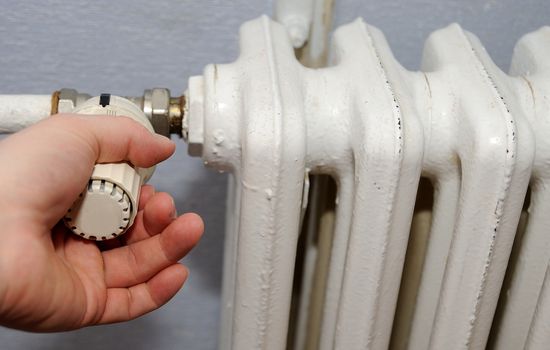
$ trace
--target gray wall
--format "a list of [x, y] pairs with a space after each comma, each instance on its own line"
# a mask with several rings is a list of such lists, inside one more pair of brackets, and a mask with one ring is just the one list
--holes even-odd
[[336, 24], [343, 24], [359, 16], [364, 18], [369, 23], [381, 29], [385, 34], [396, 57], [407, 69], [418, 69], [421, 60], [424, 41], [432, 31], [442, 28], [454, 22], [459, 23], [462, 27], [478, 36], [497, 65], [507, 72], [513, 48], [517, 40], [523, 35], [544, 25], [550, 25], [550, 1], [546, 0], [383, 0], [379, 1], [371, 0], [335, 0], [336, 4], [335, 14]]
[[[93, 94], [104, 92], [125, 95], [140, 95], [144, 89], [156, 86], [169, 87], [175, 94], [184, 90], [188, 76], [200, 73], [206, 63], [232, 61], [238, 54], [238, 27], [243, 21], [254, 18], [263, 13], [271, 14], [271, 1], [176, 0], [64, 1], [16, 1], [0, 0], [0, 93], [48, 93], [60, 87], [70, 87]], [[124, 324], [98, 327], [60, 334], [31, 334], [0, 328], [0, 349], [121, 349], [215, 349], [217, 335], [223, 235], [223, 217], [225, 193], [225, 176], [203, 169], [201, 161], [187, 157], [184, 143], [178, 142], [178, 152], [169, 160], [158, 167], [152, 182], [159, 190], [169, 192], [175, 197], [179, 212], [194, 211], [202, 215], [206, 223], [206, 232], [201, 243], [185, 260], [191, 271], [190, 278], [182, 291], [164, 308], [140, 319]], [[342, 24], [360, 16], [385, 32], [397, 58], [408, 68], [418, 68], [424, 40], [430, 32], [456, 21], [479, 36], [498, 65], [507, 70], [513, 46], [520, 36], [545, 24], [550, 24], [550, 2], [543, 0], [520, 1], [514, 0], [448, 0], [382, 1], [336, 0], [334, 25]]]

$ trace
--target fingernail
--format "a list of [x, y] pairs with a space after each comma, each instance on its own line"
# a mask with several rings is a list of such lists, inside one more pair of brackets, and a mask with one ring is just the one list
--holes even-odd
[[177, 218], [178, 214], [177, 215], [177, 210], [173, 197], [172, 200], [173, 209], [171, 213], [171, 217], [174, 219]]
[[156, 139], [160, 141], [165, 143], [170, 142], [170, 143], [172, 142], [170, 138], [160, 134], [155, 133], [154, 136]]

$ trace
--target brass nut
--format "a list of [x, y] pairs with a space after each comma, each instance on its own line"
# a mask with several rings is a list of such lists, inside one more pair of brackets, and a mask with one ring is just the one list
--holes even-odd
[[181, 122], [183, 114], [182, 109], [182, 104], [185, 101], [180, 98], [172, 98], [170, 94], [170, 90], [165, 88], [152, 88], [154, 89], [145, 90], [142, 102], [142, 108], [145, 114], [150, 120], [156, 132], [163, 135], [168, 136], [172, 133], [182, 136], [181, 126]]

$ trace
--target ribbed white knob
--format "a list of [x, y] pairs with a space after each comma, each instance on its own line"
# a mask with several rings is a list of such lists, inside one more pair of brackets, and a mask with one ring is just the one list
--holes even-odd
[[[113, 163], [109, 164], [96, 164], [87, 186], [69, 210], [64, 219], [66, 225], [76, 234], [84, 238], [94, 240], [106, 240], [114, 238], [122, 234], [132, 225], [137, 213], [141, 185], [152, 175], [154, 168], [135, 168], [131, 165], [126, 163]], [[130, 101], [120, 97], [107, 95], [99, 97], [94, 97], [75, 109], [74, 113], [96, 115], [126, 116], [138, 121], [152, 132], [153, 128], [146, 117], [140, 109]]]
[[125, 163], [118, 164], [99, 164], [95, 166], [92, 176], [85, 191], [79, 197], [70, 209], [65, 217], [65, 223], [75, 234], [91, 240], [105, 240], [114, 238], [123, 233], [132, 225], [137, 213], [137, 204], [136, 200], [139, 196], [141, 181], [140, 175], [129, 165]]

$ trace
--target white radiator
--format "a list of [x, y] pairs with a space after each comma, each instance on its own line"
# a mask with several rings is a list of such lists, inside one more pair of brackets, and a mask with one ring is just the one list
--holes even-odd
[[[406, 71], [394, 58], [382, 32], [359, 20], [335, 30], [329, 68], [307, 69], [298, 62], [284, 27], [265, 17], [243, 24], [241, 31], [241, 55], [235, 63], [207, 66], [203, 75], [189, 79], [187, 129], [190, 152], [215, 169], [232, 172], [228, 203], [220, 349], [387, 349], [485, 349], [548, 349], [550, 345], [550, 144], [550, 28], [546, 27], [523, 37], [516, 46], [509, 76], [496, 67], [476, 37], [455, 24], [433, 33], [426, 42], [421, 72]], [[529, 186], [530, 200], [526, 226], [518, 224]], [[337, 197], [329, 197], [331, 181], [319, 174], [330, 175], [337, 187]], [[314, 190], [310, 191], [309, 176], [314, 175]], [[422, 176], [421, 187], [434, 189], [417, 191]], [[307, 220], [302, 220], [309, 205]]]

